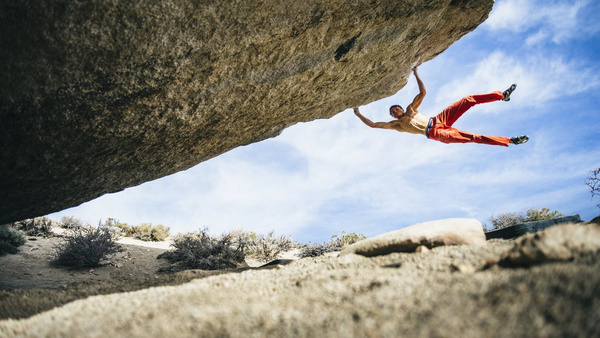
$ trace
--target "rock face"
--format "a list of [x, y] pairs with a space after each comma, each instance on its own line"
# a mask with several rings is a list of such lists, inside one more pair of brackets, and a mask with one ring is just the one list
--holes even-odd
[[113, 192], [186, 169], [236, 147], [278, 135], [283, 129], [296, 123], [330, 117], [349, 107], [365, 104], [393, 94], [404, 86], [413, 66], [431, 59], [485, 20], [494, 0], [375, 1], [312, 0], [296, 2], [271, 0], [263, 1], [248, 0], [211, 2], [177, 1], [31, 1], [5, 0], [0, 5], [0, 190], [0, 223], [46, 214]]
[[[496, 240], [480, 246], [448, 246], [436, 248], [425, 254], [399, 253], [368, 258], [356, 255], [300, 259], [284, 266], [207, 276], [204, 272], [197, 271], [198, 279], [179, 286], [152, 287], [134, 292], [122, 292], [83, 298], [21, 320], [0, 320], [0, 337], [362, 337], [598, 337], [600, 305], [600, 254], [585, 260], [541, 265], [535, 268], [478, 270], [482, 260], [496, 259], [512, 245], [510, 241]], [[25, 299], [3, 297], [11, 291], [3, 291], [1, 306], [21, 307], [28, 303], [32, 309], [50, 294], [60, 299], [61, 294], [72, 292], [70, 284], [67, 289], [42, 290]], [[88, 284], [96, 290], [106, 289], [107, 284]]]
[[399, 230], [383, 234], [354, 243], [343, 250], [340, 254], [357, 254], [365, 256], [373, 256], [389, 254], [395, 252], [413, 252], [417, 250], [424, 251], [423, 246], [430, 248], [446, 245], [475, 244], [485, 244], [486, 240], [483, 228], [480, 222], [474, 219], [454, 218], [416, 224]]

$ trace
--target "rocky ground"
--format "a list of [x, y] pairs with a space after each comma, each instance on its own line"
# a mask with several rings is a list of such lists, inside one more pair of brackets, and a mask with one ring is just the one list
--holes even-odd
[[[565, 260], [543, 259], [529, 266], [517, 267], [496, 263], [521, 241], [512, 240], [491, 240], [482, 245], [443, 246], [417, 253], [396, 253], [368, 258], [354, 254], [298, 259], [288, 264], [269, 267], [210, 272], [195, 270], [166, 275], [155, 272], [164, 262], [155, 257], [166, 248], [150, 248], [127, 244], [124, 251], [112, 258], [110, 264], [93, 270], [72, 271], [47, 267], [48, 249], [55, 239], [40, 239], [26, 243], [19, 254], [1, 257], [0, 298], [0, 336], [207, 336], [329, 336], [386, 337], [413, 336], [600, 336], [600, 254], [597, 249], [583, 250], [581, 244], [571, 245], [574, 256]], [[553, 241], [537, 241], [539, 235], [528, 235], [529, 244], [524, 244], [522, 252], [531, 252], [524, 245], [541, 246]]]

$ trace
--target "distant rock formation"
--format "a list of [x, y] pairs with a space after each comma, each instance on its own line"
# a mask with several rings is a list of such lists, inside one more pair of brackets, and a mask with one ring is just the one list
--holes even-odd
[[0, 223], [41, 215], [77, 205], [106, 193], [113, 192], [186, 169], [236, 147], [278, 135], [283, 129], [296, 123], [330, 117], [350, 107], [361, 105], [392, 95], [404, 86], [412, 67], [433, 58], [486, 19], [493, 5], [493, 0], [382, 1], [370, 2], [335, 0], [287, 1], [268, 0], [257, 2], [252, 0], [208, 2], [180, 1], [31, 1], [7, 0], [0, 4], [0, 179]]

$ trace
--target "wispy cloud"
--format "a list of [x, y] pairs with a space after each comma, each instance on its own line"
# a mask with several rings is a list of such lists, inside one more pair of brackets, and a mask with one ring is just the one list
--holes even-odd
[[[496, 50], [488, 56], [472, 65], [472, 72], [441, 87], [435, 101], [441, 106], [443, 102], [450, 102], [469, 93], [473, 94], [497, 90], [504, 90], [513, 83], [518, 83], [518, 89], [511, 102], [523, 107], [539, 107], [555, 99], [580, 93], [600, 87], [600, 79], [596, 69], [591, 68], [577, 61], [565, 61], [561, 55], [548, 56], [537, 52], [524, 58], [510, 55], [504, 51]], [[495, 105], [485, 105], [477, 108], [484, 112], [499, 112], [506, 108]]]
[[493, 31], [515, 33], [524, 33], [528, 46], [550, 41], [559, 45], [581, 33], [592, 33], [582, 29], [581, 20], [588, 20], [582, 13], [587, 10], [593, 10], [593, 4], [591, 0], [571, 1], [543, 1], [521, 0], [509, 0], [498, 2], [484, 25]]

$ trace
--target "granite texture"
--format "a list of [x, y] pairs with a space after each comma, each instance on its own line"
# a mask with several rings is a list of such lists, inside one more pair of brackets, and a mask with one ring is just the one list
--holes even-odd
[[433, 58], [485, 20], [493, 5], [493, 0], [407, 0], [355, 1], [333, 0], [287, 1], [186, 1], [46, 0], [35, 1], [7, 0], [0, 4], [0, 202], [0, 224], [46, 214], [79, 204], [107, 193], [114, 192], [184, 170], [234, 148], [276, 136], [285, 128], [297, 123], [330, 117], [350, 107], [362, 105], [394, 94], [406, 84], [411, 68]]

